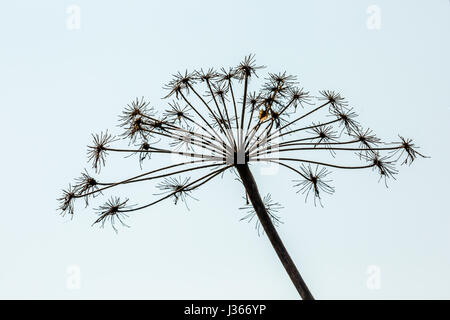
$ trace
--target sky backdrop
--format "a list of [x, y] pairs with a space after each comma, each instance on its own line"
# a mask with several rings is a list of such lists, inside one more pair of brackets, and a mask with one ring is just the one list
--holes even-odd
[[[117, 118], [124, 106], [136, 97], [145, 96], [157, 110], [164, 110], [167, 105], [162, 87], [174, 72], [199, 68], [236, 66], [248, 53], [255, 53], [257, 62], [268, 67], [260, 73], [284, 71], [297, 75], [300, 84], [313, 94], [324, 89], [340, 91], [360, 115], [359, 120], [385, 140], [396, 140], [398, 134], [412, 138], [431, 159], [420, 159], [410, 167], [402, 166], [396, 181], [391, 181], [388, 190], [374, 172], [332, 172], [336, 194], [324, 199], [324, 208], [305, 202], [292, 186], [292, 174], [283, 170], [273, 176], [261, 176], [257, 167], [253, 170], [262, 194], [268, 193], [285, 208], [279, 213], [284, 223], [277, 230], [315, 297], [321, 299], [450, 299], [450, 215], [448, 210], [450, 90], [450, 4], [448, 0], [414, 1], [122, 1], [17, 1], [0, 3], [0, 96], [2, 151], [1, 157], [0, 262], [0, 298], [79, 299], [297, 299], [298, 295], [266, 237], [258, 237], [253, 225], [241, 221], [242, 189], [231, 174], [209, 183], [194, 196], [200, 201], [190, 201], [190, 210], [167, 201], [131, 216], [127, 221], [131, 228], [120, 228], [118, 235], [109, 226], [102, 229], [91, 225], [95, 219], [94, 210], [79, 203], [73, 220], [60, 217], [56, 209], [61, 191], [85, 168], [91, 171], [86, 156], [86, 145], [91, 142], [91, 134], [108, 128], [118, 134]], [[140, 171], [137, 160], [115, 157], [110, 158], [103, 176], [110, 179], [124, 178]], [[144, 184], [125, 188], [115, 194], [129, 197], [133, 203], [144, 203], [153, 198], [154, 187]], [[163, 157], [155, 157], [143, 167], [150, 170], [171, 160]]]

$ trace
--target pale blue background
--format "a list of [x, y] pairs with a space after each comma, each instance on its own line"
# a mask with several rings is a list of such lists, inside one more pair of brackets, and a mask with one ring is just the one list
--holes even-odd
[[[321, 89], [341, 90], [361, 115], [360, 121], [386, 139], [395, 139], [397, 133], [413, 138], [431, 158], [401, 169], [398, 179], [387, 190], [373, 172], [333, 173], [336, 195], [325, 199], [325, 208], [316, 207], [296, 195], [287, 171], [272, 177], [256, 176], [262, 193], [270, 192], [285, 208], [281, 213], [284, 223], [278, 230], [316, 298], [347, 299], [450, 298], [450, 216], [448, 211], [449, 115], [450, 3], [446, 0], [417, 1], [134, 1], [3, 1], [0, 7], [0, 89], [2, 156], [0, 227], [0, 298], [139, 298], [160, 299], [199, 298], [296, 299], [297, 295], [266, 237], [258, 237], [252, 226], [240, 221], [241, 189], [231, 176], [211, 183], [195, 195], [202, 201], [191, 203], [191, 210], [166, 202], [127, 219], [132, 229], [122, 229], [117, 236], [111, 228], [101, 229], [90, 226], [94, 219], [92, 209], [79, 206], [74, 221], [61, 218], [55, 210], [60, 190], [86, 166], [86, 148], [91, 134], [110, 127], [116, 132], [117, 115], [133, 97], [145, 95], [160, 109], [165, 108], [162, 86], [174, 72], [188, 68], [234, 66], [248, 53], [256, 53], [258, 62], [270, 66], [266, 71], [287, 71], [298, 75], [303, 86], [314, 93]], [[127, 161], [116, 157], [105, 172], [106, 177], [124, 177], [140, 170], [135, 161]], [[66, 29], [66, 7], [75, 3], [81, 7], [81, 30]], [[367, 8], [371, 3], [381, 7], [381, 30], [370, 30], [366, 28]], [[142, 203], [152, 197], [153, 187], [142, 185], [119, 193]], [[381, 290], [369, 290], [366, 285], [368, 265], [381, 267]], [[78, 265], [81, 271], [81, 289], [69, 290], [66, 286], [69, 265]], [[168, 159], [160, 158], [145, 168], [153, 168]]]

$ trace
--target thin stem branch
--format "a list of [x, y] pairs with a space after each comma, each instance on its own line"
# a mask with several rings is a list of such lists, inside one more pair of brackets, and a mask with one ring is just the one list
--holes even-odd
[[[403, 146], [396, 146], [398, 147], [394, 147], [372, 148], [343, 148], [329, 147], [325, 148], [321, 147], [315, 148], [317, 147], [303, 148], [289, 148], [285, 149], [281, 148], [276, 148], [276, 152], [286, 152], [297, 151], [318, 150], [339, 151], [387, 151], [398, 150], [403, 148]], [[262, 155], [273, 153], [269, 150], [258, 154], [261, 156]]]

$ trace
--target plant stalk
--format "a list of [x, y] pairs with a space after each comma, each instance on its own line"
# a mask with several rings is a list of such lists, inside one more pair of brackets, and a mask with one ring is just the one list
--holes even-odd
[[239, 174], [248, 195], [257, 215], [262, 226], [286, 271], [303, 300], [314, 300], [314, 299], [293, 261], [287, 251], [272, 222], [268, 214], [258, 190], [257, 185], [251, 172], [247, 164], [236, 164], [235, 166]]

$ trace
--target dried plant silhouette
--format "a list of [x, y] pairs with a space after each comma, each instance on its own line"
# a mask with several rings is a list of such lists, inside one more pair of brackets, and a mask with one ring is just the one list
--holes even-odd
[[[424, 157], [417, 149], [413, 142], [400, 136], [398, 142], [384, 143], [369, 129], [363, 128], [356, 120], [356, 114], [342, 95], [333, 91], [320, 91], [317, 98], [298, 86], [296, 77], [285, 73], [269, 73], [261, 88], [256, 91], [250, 91], [250, 82], [263, 67], [255, 65], [254, 56], [250, 54], [236, 67], [218, 71], [211, 69], [192, 72], [177, 73], [165, 87], [169, 91], [165, 98], [169, 100], [168, 106], [160, 117], [144, 98], [136, 99], [127, 105], [119, 120], [124, 132], [116, 138], [107, 131], [93, 136], [93, 144], [88, 147], [88, 158], [97, 174], [104, 165], [108, 154], [117, 153], [137, 157], [140, 165], [154, 156], [165, 155], [173, 160], [171, 164], [115, 182], [101, 182], [86, 172], [65, 190], [59, 201], [62, 214], [73, 216], [75, 199], [84, 199], [86, 207], [91, 199], [110, 189], [133, 183], [157, 181], [155, 199], [141, 205], [130, 205], [128, 199], [113, 197], [96, 209], [98, 216], [94, 223], [104, 226], [108, 221], [117, 232], [118, 225], [127, 226], [125, 219], [137, 211], [146, 209], [170, 197], [175, 204], [195, 200], [193, 192], [215, 178], [223, 177], [223, 172], [232, 170], [242, 184], [245, 202], [243, 220], [256, 222], [256, 229], [266, 234], [294, 285], [303, 299], [314, 299], [274, 227], [282, 222], [276, 212], [282, 207], [268, 195], [262, 198], [249, 166], [256, 163], [276, 165], [291, 172], [294, 177], [292, 185], [297, 193], [321, 206], [323, 194], [333, 194], [329, 169], [350, 170], [373, 169], [385, 183], [397, 174], [395, 163], [400, 160], [402, 164], [410, 164], [418, 157]], [[128, 144], [123, 147], [113, 146], [120, 140], [127, 140]]]

